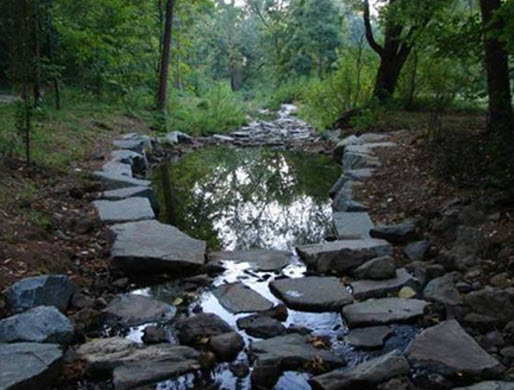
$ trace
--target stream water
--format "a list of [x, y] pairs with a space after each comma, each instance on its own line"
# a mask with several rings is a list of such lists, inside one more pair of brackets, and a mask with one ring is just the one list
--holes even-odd
[[[204, 312], [216, 313], [236, 329], [236, 319], [248, 314], [234, 315], [223, 308], [209, 289], [221, 284], [241, 281], [271, 301], [279, 303], [267, 287], [270, 281], [280, 276], [301, 277], [307, 270], [293, 251], [296, 245], [323, 241], [331, 235], [331, 220], [332, 212], [328, 192], [340, 174], [340, 168], [326, 155], [283, 151], [263, 148], [243, 149], [212, 147], [189, 153], [179, 160], [161, 165], [153, 170], [152, 179], [161, 209], [160, 220], [176, 226], [193, 237], [207, 241], [209, 250], [229, 250], [253, 248], [287, 250], [291, 252], [292, 264], [278, 272], [255, 272], [248, 263], [225, 262], [226, 271], [214, 279], [208, 287], [191, 293], [191, 299], [178, 305], [181, 312], [190, 312], [199, 305]], [[286, 325], [300, 325], [313, 330], [313, 335], [329, 339], [333, 351], [353, 365], [373, 355], [355, 350], [342, 340], [347, 331], [340, 313], [310, 313], [290, 310]], [[192, 389], [247, 389], [251, 388], [249, 376], [239, 378], [233, 375], [228, 364], [221, 364], [215, 370], [209, 383], [198, 383], [196, 376], [185, 376], [159, 384], [156, 388], [161, 390]], [[132, 293], [147, 295], [173, 304], [183, 285], [179, 280], [141, 289]], [[280, 390], [295, 390], [310, 389], [307, 373], [285, 372], [273, 389]], [[412, 336], [414, 330], [410, 327], [396, 326], [394, 336], [388, 340], [384, 349], [389, 350], [405, 344]], [[128, 337], [140, 343], [143, 330], [147, 325], [129, 330]], [[237, 360], [245, 364], [249, 363], [247, 354], [242, 351]], [[248, 346], [255, 339], [241, 332]], [[169, 341], [174, 342], [171, 332]]]

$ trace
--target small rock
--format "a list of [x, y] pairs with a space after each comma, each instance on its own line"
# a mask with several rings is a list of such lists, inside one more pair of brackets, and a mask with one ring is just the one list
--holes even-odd
[[463, 300], [454, 284], [454, 274], [445, 274], [447, 275], [437, 278], [433, 279], [428, 283], [423, 292], [425, 299], [445, 305], [453, 306], [462, 304]]
[[464, 302], [469, 307], [477, 314], [483, 315], [502, 321], [506, 322], [514, 318], [514, 306], [507, 291], [491, 287], [487, 287], [481, 290], [470, 292], [465, 298]]
[[396, 266], [393, 258], [389, 256], [383, 256], [385, 257], [376, 258], [369, 261], [363, 264], [357, 268], [354, 272], [354, 277], [358, 279], [364, 279], [381, 280], [385, 279], [394, 278], [396, 274]]
[[145, 328], [143, 333], [142, 340], [145, 344], [158, 344], [167, 341], [166, 332], [164, 328], [156, 326], [149, 326]]
[[513, 284], [512, 280], [511, 280], [506, 272], [503, 273], [499, 274], [498, 274], [492, 277], [491, 276], [490, 283], [492, 286], [497, 287], [504, 289], [511, 287]]
[[241, 379], [241, 378], [245, 378], [250, 372], [248, 365], [242, 362], [234, 362], [229, 365], [229, 369], [234, 376]]
[[245, 344], [243, 338], [236, 332], [231, 332], [220, 335], [214, 336], [209, 340], [209, 346], [212, 351], [215, 355], [219, 361], [231, 361], [235, 359], [239, 353], [243, 349]]
[[237, 325], [239, 329], [245, 330], [247, 334], [253, 337], [261, 338], [265, 338], [265, 339], [285, 334], [286, 333], [286, 329], [281, 322], [273, 318], [256, 314], [246, 317], [241, 318], [237, 320]]
[[406, 220], [400, 224], [392, 225], [382, 225], [374, 227], [370, 232], [371, 237], [380, 239], [384, 239], [394, 244], [402, 244], [416, 239], [418, 235], [416, 229], [416, 223], [412, 220]]
[[119, 324], [126, 327], [140, 325], [146, 323], [153, 322], [164, 323], [172, 320], [176, 313], [176, 308], [163, 302], [145, 296], [133, 294], [129, 294], [119, 296], [113, 299], [104, 311], [107, 317], [107, 321], [115, 324]]
[[71, 302], [72, 306], [78, 309], [90, 308], [94, 308], [95, 303], [94, 299], [91, 298], [84, 294], [80, 293], [74, 293], [72, 297]]
[[390, 294], [396, 293], [406, 286], [410, 287], [414, 289], [418, 289], [420, 285], [419, 281], [406, 271], [407, 270], [403, 268], [396, 270], [396, 277], [391, 279], [379, 280], [360, 280], [352, 282], [351, 285], [353, 289], [353, 294], [355, 298], [360, 300], [370, 298], [380, 298]]
[[392, 334], [391, 330], [386, 326], [378, 326], [376, 327], [359, 328], [351, 330], [349, 334], [344, 338], [347, 342], [358, 348], [367, 349], [371, 349], [382, 348], [385, 340], [388, 336]]
[[430, 246], [429, 242], [425, 240], [421, 241], [417, 241], [409, 244], [404, 247], [403, 251], [407, 258], [413, 261], [419, 261], [424, 260], [426, 254]]
[[127, 278], [121, 278], [112, 282], [112, 285], [117, 288], [122, 289], [126, 288], [129, 284], [129, 279]]
[[234, 330], [225, 321], [215, 314], [209, 313], [201, 313], [188, 318], [184, 318], [177, 321], [176, 327], [178, 334], [178, 338], [181, 344], [190, 345], [195, 345], [204, 338], [208, 339], [215, 336], [231, 332]]

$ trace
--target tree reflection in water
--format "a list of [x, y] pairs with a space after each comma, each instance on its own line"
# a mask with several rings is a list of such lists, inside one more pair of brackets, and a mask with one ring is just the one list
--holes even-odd
[[267, 149], [232, 149], [216, 147], [203, 149], [186, 155], [178, 162], [166, 164], [153, 171], [153, 180], [161, 207], [161, 220], [172, 224], [194, 237], [206, 240], [211, 249], [242, 249], [253, 248], [290, 249], [299, 244], [321, 241], [330, 229], [331, 210], [328, 193], [331, 186], [337, 180], [340, 170], [328, 156], [298, 152], [292, 152]]

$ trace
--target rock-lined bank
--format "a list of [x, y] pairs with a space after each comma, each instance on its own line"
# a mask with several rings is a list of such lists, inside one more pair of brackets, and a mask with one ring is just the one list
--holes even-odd
[[[0, 322], [10, 344], [0, 345], [0, 353], [16, 356], [16, 364], [29, 367], [23, 374], [8, 368], [8, 375], [0, 373], [0, 389], [41, 387], [55, 379], [69, 341], [70, 326], [56, 308], [66, 312], [70, 306], [82, 306], [81, 317], [71, 318], [76, 330], [84, 325], [84, 318], [101, 315], [97, 322], [110, 325], [101, 337], [74, 348], [91, 378], [109, 377], [112, 381], [99, 383], [103, 388], [128, 389], [168, 381], [167, 389], [181, 383], [186, 388], [203, 388], [214, 378], [226, 388], [236, 388], [232, 378], [241, 378], [244, 387], [271, 388], [293, 371], [302, 372], [293, 386], [307, 386], [306, 378], [315, 389], [377, 388], [384, 389], [431, 389], [473, 385], [477, 388], [509, 388], [508, 359], [510, 339], [488, 333], [481, 347], [466, 331], [469, 322], [460, 320], [471, 315], [497, 327], [512, 328], [512, 296], [502, 289], [485, 289], [467, 293], [462, 300], [458, 274], [431, 273], [419, 266], [400, 267], [397, 254], [402, 247], [408, 257], [423, 258], [423, 232], [417, 219], [394, 225], [375, 225], [366, 212], [366, 206], [353, 198], [353, 189], [381, 165], [373, 150], [394, 147], [385, 135], [368, 134], [344, 139], [334, 151], [345, 171], [332, 190], [335, 241], [297, 246], [297, 252], [306, 265], [307, 271], [290, 252], [265, 249], [207, 253], [206, 243], [156, 219], [155, 195], [144, 174], [149, 168], [148, 158], [154, 145], [165, 143], [230, 143], [237, 146], [269, 145], [283, 147], [301, 142], [314, 143], [320, 141], [309, 127], [289, 115], [291, 107], [285, 107], [278, 121], [259, 122], [226, 138], [215, 136], [206, 141], [193, 140], [179, 133], [172, 133], [158, 140], [132, 133], [113, 143], [119, 149], [96, 175], [107, 189], [95, 206], [113, 234], [113, 266], [131, 278], [143, 274], [192, 275], [180, 279], [181, 293], [174, 292], [163, 301], [148, 296], [151, 289], [109, 298], [101, 312], [62, 275], [24, 281], [11, 288], [9, 304], [16, 315]], [[52, 311], [51, 326], [34, 329], [33, 323], [43, 316], [39, 311]], [[452, 251], [455, 257], [476, 255], [472, 249], [464, 250], [461, 245]], [[485, 341], [502, 348], [500, 355], [487, 353]], [[463, 229], [457, 239], [467, 243], [473, 234]], [[192, 299], [185, 312], [183, 299]], [[118, 279], [119, 285], [125, 287], [128, 280]], [[36, 334], [21, 332], [27, 326]]]

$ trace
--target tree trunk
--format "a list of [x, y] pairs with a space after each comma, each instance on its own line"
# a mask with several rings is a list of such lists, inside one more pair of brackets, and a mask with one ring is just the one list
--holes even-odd
[[165, 25], [162, 46], [162, 50], [160, 63], [157, 98], [157, 109], [162, 112], [166, 112], [167, 96], [167, 87], [169, 68], [172, 31], [173, 12], [175, 0], [167, 0], [166, 4], [165, 21]]
[[[480, 0], [481, 11], [484, 30], [485, 65], [487, 74], [487, 83], [489, 99], [489, 127], [490, 131], [511, 136], [514, 135], [514, 127], [513, 122], [514, 118], [511, 100], [511, 93], [509, 76], [508, 53], [501, 41], [490, 33], [501, 31], [503, 24], [502, 19], [495, 16], [496, 11], [500, 9], [502, 5], [502, 0]], [[508, 142], [513, 142], [510, 138]]]
[[377, 73], [374, 91], [374, 95], [380, 102], [384, 102], [390, 98], [394, 94], [400, 74], [405, 64], [408, 57], [408, 52], [404, 55], [400, 55], [396, 53], [385, 53], [381, 58], [380, 66]]
[[33, 6], [34, 7], [33, 20], [33, 28], [34, 50], [34, 83], [33, 87], [34, 99], [34, 103], [36, 107], [39, 106], [42, 100], [41, 89], [41, 53], [40, 30], [40, 15], [39, 2], [35, 2]]

